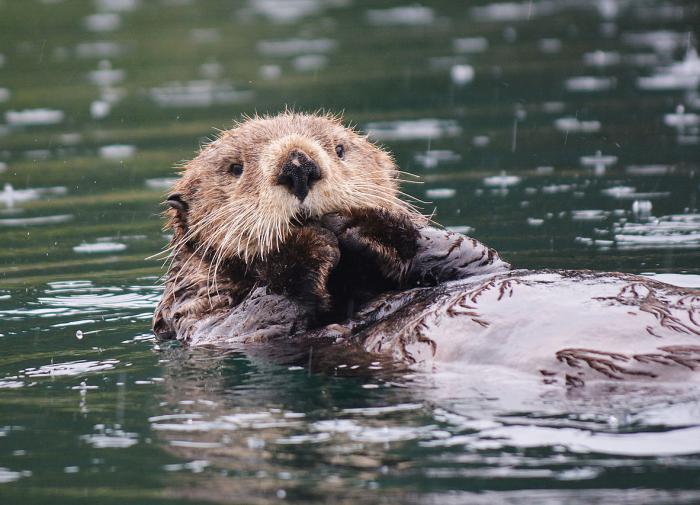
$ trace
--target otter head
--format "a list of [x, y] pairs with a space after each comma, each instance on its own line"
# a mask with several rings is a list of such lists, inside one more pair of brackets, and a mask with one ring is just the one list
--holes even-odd
[[168, 198], [170, 225], [175, 233], [175, 243], [186, 243], [204, 255], [211, 254], [224, 259], [240, 258], [247, 262], [254, 257], [262, 257], [281, 246], [292, 229], [309, 220], [318, 220], [325, 214], [372, 207], [413, 214], [411, 207], [397, 197], [398, 172], [390, 155], [341, 123], [336, 117], [286, 112], [276, 116], [251, 118], [222, 133], [217, 139], [205, 146], [195, 158], [186, 165], [181, 177]]

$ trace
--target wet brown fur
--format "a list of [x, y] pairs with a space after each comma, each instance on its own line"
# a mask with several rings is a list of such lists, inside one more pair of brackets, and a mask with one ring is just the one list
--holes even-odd
[[[400, 286], [415, 250], [416, 224], [424, 222], [422, 216], [410, 205], [398, 198], [398, 172], [390, 155], [353, 130], [346, 128], [337, 116], [302, 114], [288, 111], [279, 115], [249, 118], [222, 133], [185, 166], [168, 199], [166, 228], [174, 232], [169, 247], [170, 266], [166, 276], [165, 291], [154, 317], [154, 332], [160, 336], [186, 339], [188, 330], [198, 319], [227, 310], [241, 302], [256, 286], [265, 285], [273, 292], [293, 298], [315, 315], [337, 311], [342, 314], [355, 298], [365, 299], [388, 288]], [[293, 149], [301, 150], [317, 163], [321, 171], [321, 179], [314, 184], [303, 203], [277, 182], [281, 165]], [[234, 176], [228, 168], [234, 163], [243, 164], [243, 174]], [[335, 151], [337, 145], [344, 145], [344, 157], [340, 160]], [[341, 256], [348, 259], [337, 269]], [[353, 291], [346, 290], [349, 285], [358, 287]]]

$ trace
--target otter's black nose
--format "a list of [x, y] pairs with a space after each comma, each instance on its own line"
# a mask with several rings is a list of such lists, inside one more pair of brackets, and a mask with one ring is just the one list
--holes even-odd
[[291, 193], [302, 201], [307, 197], [310, 188], [321, 176], [320, 170], [317, 164], [303, 152], [299, 150], [292, 150], [283, 165], [277, 180], [278, 183], [287, 187]]

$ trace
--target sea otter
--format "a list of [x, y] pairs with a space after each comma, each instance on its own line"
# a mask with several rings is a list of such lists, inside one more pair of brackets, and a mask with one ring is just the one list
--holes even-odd
[[532, 272], [512, 269], [496, 252], [473, 239], [435, 227], [399, 194], [400, 173], [390, 155], [333, 116], [286, 112], [279, 115], [247, 118], [210, 143], [187, 165], [167, 198], [167, 227], [173, 231], [164, 295], [154, 314], [153, 330], [160, 339], [176, 339], [189, 346], [212, 345], [227, 348], [245, 347], [330, 348], [328, 355], [342, 357], [348, 352], [359, 351], [425, 369], [454, 366], [489, 365], [537, 375], [545, 382], [578, 386], [590, 379], [684, 379], [700, 367], [700, 291], [681, 289], [638, 276], [577, 271]]

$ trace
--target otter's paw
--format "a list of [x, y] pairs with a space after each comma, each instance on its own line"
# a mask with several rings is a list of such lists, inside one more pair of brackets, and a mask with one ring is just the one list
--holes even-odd
[[256, 277], [267, 285], [272, 291], [295, 299], [314, 312], [325, 312], [331, 308], [331, 297], [327, 288], [328, 277], [340, 260], [340, 252], [337, 238], [331, 231], [316, 225], [307, 225], [295, 230], [278, 251], [257, 262], [254, 267]]
[[419, 235], [416, 227], [407, 215], [392, 213], [383, 209], [363, 209], [347, 214], [329, 214], [323, 217], [322, 222], [325, 227], [331, 230], [337, 236], [342, 250], [360, 254], [371, 258], [379, 267], [386, 277], [398, 281], [402, 281], [411, 260], [416, 254]]

